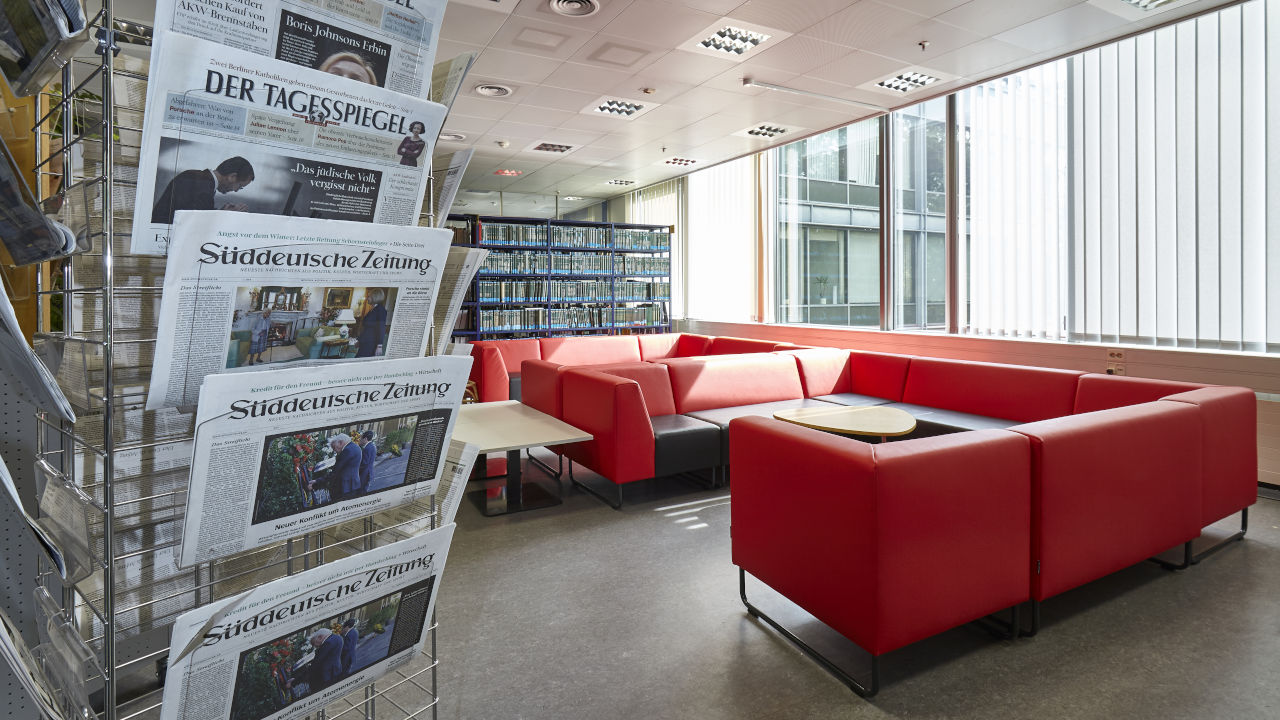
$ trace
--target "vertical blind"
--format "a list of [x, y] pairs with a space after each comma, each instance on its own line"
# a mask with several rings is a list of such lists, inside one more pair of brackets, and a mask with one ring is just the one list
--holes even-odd
[[971, 333], [1260, 351], [1280, 351], [1280, 0], [1255, 0], [963, 91], [958, 95], [961, 147], [962, 205], [969, 203], [969, 223], [961, 225], [959, 283], [962, 325]]
[[681, 177], [648, 186], [628, 194], [623, 217], [625, 222], [630, 223], [674, 226], [674, 231], [671, 238], [671, 288], [672, 294], [670, 306], [673, 317], [684, 317], [680, 311], [684, 306], [683, 281], [684, 263], [679, 261], [684, 251], [684, 234], [685, 216], [684, 211], [685, 179]]
[[697, 238], [686, 247], [686, 316], [709, 320], [750, 322], [756, 320], [757, 214], [757, 178], [755, 157], [749, 156], [686, 175], [688, 200], [688, 238]]

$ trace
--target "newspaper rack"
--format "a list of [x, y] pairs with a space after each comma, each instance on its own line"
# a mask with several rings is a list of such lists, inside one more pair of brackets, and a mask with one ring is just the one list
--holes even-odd
[[[381, 513], [229, 557], [180, 569], [176, 564], [194, 423], [193, 408], [143, 409], [154, 351], [165, 258], [129, 255], [129, 232], [136, 179], [146, 75], [142, 69], [151, 29], [115, 20], [112, 0], [89, 0], [89, 37], [98, 39], [63, 68], [60, 86], [40, 94], [37, 114], [37, 194], [61, 209], [62, 221], [88, 238], [93, 249], [63, 261], [48, 287], [38, 289], [42, 307], [35, 342], [80, 417], [73, 425], [39, 413], [38, 456], [83, 494], [90, 577], [65, 585], [48, 561], [40, 564], [39, 591], [59, 600], [49, 626], [58, 632], [57, 653], [45, 662], [72, 657], [52, 674], [80, 678], [69, 690], [90, 700], [93, 718], [127, 720], [158, 717], [172, 621], [178, 614], [280, 577], [399, 539], [400, 531], [441, 526], [440, 509], [455, 501], [466, 485], [443, 477], [437, 495]], [[326, 718], [374, 718], [435, 718], [438, 709], [435, 619], [426, 651], [416, 662], [336, 701], [318, 714]], [[133, 59], [121, 49], [131, 45], [142, 53]], [[434, 213], [425, 206], [422, 217], [427, 224]]]

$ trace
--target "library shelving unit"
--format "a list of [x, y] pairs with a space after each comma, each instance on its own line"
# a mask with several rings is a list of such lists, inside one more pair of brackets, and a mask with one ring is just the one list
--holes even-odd
[[670, 275], [672, 227], [668, 226], [465, 215], [452, 215], [449, 219], [457, 243], [487, 249], [491, 253], [474, 280], [453, 335], [463, 340], [596, 334], [624, 334], [670, 332]]

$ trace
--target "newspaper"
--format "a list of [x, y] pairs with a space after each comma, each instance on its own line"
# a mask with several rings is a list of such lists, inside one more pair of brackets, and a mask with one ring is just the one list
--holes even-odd
[[5, 376], [0, 388], [7, 384], [7, 392], [25, 399], [37, 408], [54, 414], [70, 422], [74, 422], [76, 417], [69, 401], [50, 372], [27, 343], [7, 294], [0, 291], [0, 372]]
[[56, 697], [39, 665], [38, 661], [34, 658], [15, 625], [0, 607], [0, 654], [8, 664], [14, 676], [40, 713], [40, 717], [46, 720], [65, 720], [65, 716]]
[[35, 94], [52, 81], [82, 43], [80, 35], [85, 27], [85, 17], [77, 2], [63, 4], [49, 0], [7, 0], [0, 4], [0, 72], [13, 94], [21, 97]]
[[374, 232], [361, 223], [294, 218], [266, 217], [216, 211], [180, 211], [173, 228], [178, 241], [168, 257], [147, 409], [195, 405], [203, 377], [216, 373], [261, 370], [267, 365], [288, 363], [291, 367], [386, 358], [423, 357], [428, 349], [428, 332], [451, 238], [449, 231], [428, 228], [381, 226]]
[[489, 250], [461, 247], [450, 247], [445, 272], [442, 281], [433, 321], [434, 341], [435, 345], [434, 354], [440, 355], [446, 354], [462, 303], [471, 285], [472, 280], [488, 255]]
[[173, 213], [183, 209], [224, 209], [256, 214], [308, 217], [397, 225], [416, 225], [428, 184], [427, 164], [446, 111], [445, 106], [307, 68], [291, 65], [199, 39], [156, 30], [150, 78], [135, 201], [131, 253], [166, 254]]
[[474, 152], [472, 148], [451, 154], [446, 161], [438, 163], [433, 159], [432, 180], [433, 201], [431, 207], [434, 213], [434, 227], [444, 227], [467, 167]]
[[451, 60], [438, 63], [434, 66], [431, 79], [430, 98], [433, 102], [439, 103], [451, 109], [467, 73], [478, 57], [478, 52], [468, 52], [460, 55]]
[[441, 478], [446, 441], [450, 437], [471, 367], [471, 359], [447, 356], [383, 361], [358, 365], [316, 367], [207, 378], [201, 391], [183, 534], [181, 562], [185, 566], [280, 541], [434, 494]]
[[430, 532], [345, 558], [271, 582], [226, 601], [198, 608], [180, 616], [173, 626], [160, 720], [285, 720], [316, 713], [331, 702], [410, 662], [422, 647], [430, 622], [437, 590], [455, 527], [451, 524]]
[[237, 49], [372, 84], [412, 96], [426, 98], [430, 89], [430, 79], [425, 72], [434, 62], [446, 0], [353, 0], [345, 3], [328, 0], [159, 0], [156, 9], [156, 26], [188, 35], [209, 39]]
[[[0, 484], [4, 489], [3, 495], [7, 498], [13, 509], [0, 511], [0, 521], [10, 524], [15, 517], [29, 527], [35, 540], [42, 546], [48, 556], [52, 561], [60, 576], [66, 578], [66, 564], [62, 552], [51, 535], [37, 523], [35, 519], [27, 513], [18, 493], [16, 486], [2, 457], [0, 457]], [[0, 503], [2, 509], [4, 503]]]

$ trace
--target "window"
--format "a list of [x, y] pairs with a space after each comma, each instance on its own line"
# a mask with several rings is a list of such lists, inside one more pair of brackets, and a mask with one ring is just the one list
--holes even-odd
[[945, 295], [946, 260], [945, 247], [946, 217], [946, 99], [942, 98], [922, 103], [892, 114], [894, 141], [892, 162], [894, 181], [894, 218], [895, 236], [893, 245], [894, 307], [893, 326], [901, 328], [943, 328], [946, 322]]
[[750, 322], [759, 320], [756, 295], [757, 277], [757, 158], [750, 156], [689, 174], [686, 178], [688, 199], [688, 242], [685, 247], [687, 275], [686, 313], [688, 317], [709, 320]]

